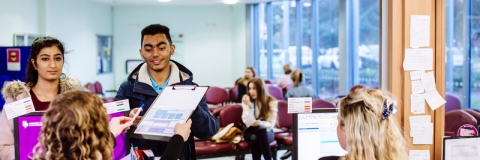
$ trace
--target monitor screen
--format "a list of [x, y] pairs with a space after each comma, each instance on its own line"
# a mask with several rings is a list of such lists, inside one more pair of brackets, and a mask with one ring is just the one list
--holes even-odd
[[449, 138], [444, 138], [443, 159], [446, 160], [479, 160], [480, 158], [480, 137], [447, 137]]
[[327, 110], [314, 110], [313, 113], [297, 114], [295, 118], [295, 129], [294, 134], [297, 134], [295, 142], [296, 146], [296, 150], [295, 159], [301, 160], [306, 159], [318, 159], [325, 156], [344, 156], [347, 152], [341, 148], [337, 136], [336, 130], [338, 122], [337, 117], [337, 113], [336, 109], [329, 109]]
[[[32, 156], [33, 148], [38, 142], [38, 136], [41, 132], [43, 112], [35, 112], [32, 114], [18, 117], [16, 121], [15, 128], [17, 132], [15, 139], [16, 141], [15, 146], [16, 144], [16, 160], [29, 160], [29, 156]], [[114, 149], [113, 160], [120, 160], [127, 155], [128, 150], [126, 144], [129, 144], [126, 142], [126, 135], [127, 134], [123, 133], [116, 137], [116, 146]], [[110, 118], [115, 117], [124, 116], [124, 112], [120, 112], [116, 113], [109, 114]]]

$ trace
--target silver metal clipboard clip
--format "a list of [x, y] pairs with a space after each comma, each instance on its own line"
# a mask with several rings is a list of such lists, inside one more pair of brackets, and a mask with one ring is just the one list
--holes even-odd
[[[182, 87], [178, 88], [180, 87], [175, 88], [175, 84], [172, 88], [172, 90], [178, 90], [176, 89], [181, 90], [185, 90], [190, 89], [188, 88], [185, 86], [186, 87]], [[190, 90], [195, 90], [196, 88], [196, 86], [192, 86], [194, 87]], [[183, 86], [185, 85], [181, 85], [179, 86]]]

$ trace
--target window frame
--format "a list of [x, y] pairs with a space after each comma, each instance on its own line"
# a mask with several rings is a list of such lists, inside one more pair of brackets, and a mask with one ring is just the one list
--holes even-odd
[[[358, 66], [359, 57], [358, 53], [360, 42], [360, 21], [359, 17], [360, 9], [360, 0], [346, 1], [348, 0], [339, 0], [338, 28], [338, 41], [339, 57], [340, 65], [338, 69], [338, 92], [333, 94], [346, 95], [354, 85], [360, 84], [360, 69]], [[266, 74], [268, 79], [273, 80], [274, 76], [273, 67], [273, 37], [274, 33], [273, 18], [273, 1], [260, 3], [250, 4], [250, 28], [252, 32], [251, 45], [253, 55], [251, 64], [257, 69], [257, 75], [261, 75], [260, 56], [259, 21], [259, 4], [265, 4], [267, 33], [267, 41], [266, 45], [267, 55], [267, 65]], [[318, 44], [320, 40], [318, 25], [319, 17], [319, 0], [311, 0], [312, 14], [312, 22], [308, 24], [312, 26], [312, 66], [312, 88], [319, 94], [321, 94], [319, 82], [316, 78], [320, 75], [318, 60], [318, 56], [319, 48]], [[296, 41], [296, 60], [295, 68], [302, 68], [302, 64], [303, 28], [303, 4], [304, 0], [293, 0], [288, 2], [295, 2], [295, 16], [296, 20], [295, 24], [297, 28], [295, 30], [298, 34], [294, 37]], [[378, 88], [381, 84], [381, 58], [378, 62]], [[382, 7], [379, 1], [379, 19], [381, 19], [380, 14]], [[382, 53], [380, 45], [383, 45], [379, 42], [378, 55]], [[381, 20], [379, 20], [379, 35], [381, 32]], [[287, 33], [290, 31], [285, 29], [281, 32]], [[381, 41], [380, 35], [378, 40]], [[383, 56], [379, 55], [380, 58]]]

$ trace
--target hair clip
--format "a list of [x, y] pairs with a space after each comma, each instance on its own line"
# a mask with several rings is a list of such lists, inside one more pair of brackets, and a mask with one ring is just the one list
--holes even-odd
[[397, 105], [397, 101], [391, 101], [390, 108], [389, 109], [391, 114], [396, 115], [398, 112]]
[[397, 101], [390, 101], [386, 98], [385, 97], [383, 101], [384, 105], [383, 104], [384, 108], [382, 115], [382, 120], [386, 118], [390, 115], [392, 114], [395, 115], [398, 113], [397, 105]]
[[388, 101], [385, 97], [383, 100], [383, 109], [384, 107], [382, 115], [382, 120], [389, 116], [389, 110], [387, 109], [388, 107]]

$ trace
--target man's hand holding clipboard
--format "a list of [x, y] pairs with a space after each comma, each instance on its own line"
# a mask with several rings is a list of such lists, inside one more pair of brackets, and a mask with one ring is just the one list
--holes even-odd
[[[196, 109], [199, 103], [205, 95], [209, 87], [190, 85], [177, 85], [167, 87], [162, 90], [150, 106], [136, 108], [131, 111], [129, 116], [134, 119], [133, 125], [136, 127], [135, 130], [131, 136], [136, 138], [153, 140], [168, 141], [170, 137], [174, 135], [175, 131], [175, 127], [178, 123], [185, 124], [192, 114]], [[140, 112], [144, 113], [142, 117], [138, 115]]]

